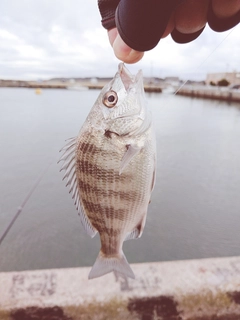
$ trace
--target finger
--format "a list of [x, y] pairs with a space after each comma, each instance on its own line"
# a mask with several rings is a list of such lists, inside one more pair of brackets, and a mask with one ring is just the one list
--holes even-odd
[[117, 58], [127, 63], [134, 63], [138, 61], [143, 57], [144, 53], [142, 52], [135, 51], [125, 44], [121, 38], [118, 33], [117, 28], [114, 28], [108, 31], [108, 33], [109, 41], [112, 46], [114, 50], [114, 52]]
[[240, 9], [240, 0], [227, 0], [229, 1], [223, 0], [212, 0], [212, 9], [214, 13], [218, 18], [222, 18], [222, 19], [230, 17], [236, 14]]
[[220, 0], [216, 1], [217, 0], [212, 0], [209, 7], [208, 14], [208, 23], [211, 29], [217, 32], [222, 32], [230, 29], [237, 25], [240, 21], [240, 0], [232, 0], [224, 1]]
[[163, 34], [162, 33], [162, 38], [165, 38], [166, 37], [173, 31], [174, 27], [174, 13], [173, 13], [170, 18], [167, 25], [165, 30]]
[[175, 23], [175, 29], [180, 32], [184, 34], [189, 34], [197, 32], [205, 26], [207, 21], [207, 14], [208, 10], [209, 0], [187, 0], [183, 2], [177, 7], [174, 17]]
[[118, 34], [117, 28], [112, 28], [114, 29], [108, 30], [109, 43], [110, 41], [111, 46], [113, 46], [113, 44]]
[[113, 42], [113, 49], [116, 57], [120, 60], [126, 63], [133, 64], [131, 63], [135, 63], [142, 59], [144, 52], [135, 51], [124, 43], [119, 34], [118, 33], [114, 41]]

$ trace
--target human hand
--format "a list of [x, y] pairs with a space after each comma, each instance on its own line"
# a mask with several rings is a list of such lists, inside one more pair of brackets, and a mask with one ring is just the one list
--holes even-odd
[[[111, 12], [105, 21], [104, 14], [106, 13], [101, 8], [101, 4], [102, 0], [99, 0], [99, 7], [103, 18], [102, 23], [108, 30], [109, 41], [117, 58], [127, 63], [134, 63], [140, 60], [143, 56], [145, 51], [150, 50], [156, 46], [160, 39], [165, 37], [170, 34], [175, 42], [182, 43], [186, 43], [195, 40], [201, 33], [204, 29], [207, 22], [214, 31], [220, 32], [230, 29], [240, 22], [240, 0], [169, 0], [167, 5], [165, 0], [160, 1], [152, 0], [104, 0], [106, 9], [107, 3], [112, 5]], [[115, 12], [117, 6], [116, 16]]]

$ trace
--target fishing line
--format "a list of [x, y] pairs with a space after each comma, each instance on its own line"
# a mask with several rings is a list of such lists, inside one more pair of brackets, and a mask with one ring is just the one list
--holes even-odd
[[14, 223], [18, 217], [21, 213], [24, 207], [27, 203], [37, 187], [43, 178], [48, 169], [52, 163], [52, 160], [50, 163], [46, 165], [46, 166], [33, 185], [27, 194], [22, 203], [18, 208], [16, 213], [11, 221], [5, 230], [0, 238], [0, 246], [3, 241], [12, 227]]
[[[221, 40], [209, 54], [193, 71], [192, 73], [196, 72], [199, 68], [205, 64], [205, 63], [212, 55], [222, 44], [236, 28], [237, 26], [234, 27], [234, 28], [230, 30], [226, 36]], [[182, 85], [181, 84], [174, 93], [173, 95], [176, 95], [186, 84], [190, 79], [187, 79]]]

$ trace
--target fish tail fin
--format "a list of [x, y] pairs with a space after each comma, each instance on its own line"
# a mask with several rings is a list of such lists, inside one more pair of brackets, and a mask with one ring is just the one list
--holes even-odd
[[104, 275], [113, 271], [114, 271], [124, 276], [129, 277], [135, 279], [135, 276], [123, 252], [122, 252], [117, 255], [112, 256], [108, 256], [104, 255], [100, 250], [100, 252], [89, 274], [88, 279], [91, 279], [103, 276]]

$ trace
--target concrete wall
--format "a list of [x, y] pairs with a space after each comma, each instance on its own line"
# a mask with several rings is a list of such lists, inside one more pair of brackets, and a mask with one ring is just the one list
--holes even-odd
[[230, 88], [224, 87], [216, 87], [196, 86], [186, 85], [186, 86], [180, 89], [177, 93], [177, 94], [187, 96], [203, 98], [210, 99], [226, 101], [231, 102], [240, 102], [240, 90], [228, 89]]
[[223, 79], [226, 79], [229, 83], [234, 85], [235, 84], [240, 84], [240, 72], [235, 72], [229, 73], [225, 72], [227, 73], [215, 73], [207, 74], [206, 83], [209, 84], [210, 84], [211, 81], [215, 83]]
[[113, 273], [97, 279], [88, 280], [89, 268], [59, 269], [32, 271], [0, 273], [0, 320], [43, 320], [108, 319], [140, 319], [147, 320], [156, 319], [169, 320], [218, 319], [227, 320], [240, 319], [240, 257], [207, 259], [171, 262], [132, 264], [136, 277], [135, 281], [131, 279], [117, 278]]

